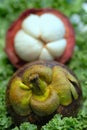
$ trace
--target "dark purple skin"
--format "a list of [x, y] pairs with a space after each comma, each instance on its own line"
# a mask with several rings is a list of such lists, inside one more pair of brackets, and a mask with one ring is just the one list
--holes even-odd
[[71, 81], [74, 86], [75, 87], [77, 92], [79, 96], [78, 95], [78, 99], [74, 100], [74, 98], [71, 104], [67, 106], [60, 105], [56, 111], [52, 114], [50, 116], [46, 116], [42, 117], [38, 116], [34, 113], [29, 114], [31, 115], [25, 116], [21, 116], [16, 113], [13, 109], [9, 99], [9, 90], [11, 82], [15, 76], [17, 76], [21, 77], [26, 69], [31, 67], [33, 65], [42, 65], [47, 66], [51, 68], [53, 68], [55, 66], [60, 66], [64, 68], [69, 72], [77, 79], [77, 78], [70, 69], [66, 67], [66, 66], [55, 61], [34, 61], [36, 62], [32, 62], [25, 65], [18, 70], [12, 77], [7, 87], [6, 96], [6, 101], [7, 109], [10, 114], [13, 118], [13, 119], [17, 125], [18, 125], [23, 122], [27, 121], [38, 125], [42, 125], [46, 123], [51, 119], [52, 119], [53, 116], [58, 113], [58, 114], [62, 114], [63, 116], [67, 116], [67, 117], [71, 116], [75, 117], [76, 116], [81, 105], [82, 97], [82, 93], [81, 89], [80, 84], [78, 85], [75, 83]]

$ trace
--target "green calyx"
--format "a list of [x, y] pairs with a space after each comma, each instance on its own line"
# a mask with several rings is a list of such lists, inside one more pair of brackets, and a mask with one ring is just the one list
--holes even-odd
[[24, 116], [28, 115], [32, 112], [33, 112], [39, 116], [44, 116], [49, 115], [56, 111], [60, 104], [61, 105], [66, 106], [72, 103], [73, 101], [78, 99], [78, 94], [74, 85], [72, 83], [74, 82], [78, 87], [78, 83], [76, 79], [76, 78], [64, 68], [63, 68], [60, 66], [54, 66], [52, 69], [46, 66], [40, 65], [35, 65], [26, 70], [25, 71], [22, 77], [23, 78], [16, 77], [12, 80], [11, 85], [9, 92], [9, 95], [10, 101], [14, 110], [15, 110], [17, 114]]
[[78, 85], [78, 83], [76, 79], [77, 78], [73, 78], [75, 77], [73, 76], [67, 71], [63, 68], [59, 66], [55, 66], [53, 69], [53, 73], [52, 84], [49, 85], [53, 87], [53, 89], [55, 89], [60, 98], [60, 104], [66, 106], [72, 103], [74, 97], [75, 100], [78, 99], [78, 94], [75, 87], [71, 82], [72, 81]]
[[22, 82], [28, 86], [30, 85], [29, 78], [30, 77], [35, 74], [35, 75], [39, 75], [40, 79], [41, 79], [47, 83], [48, 84], [50, 84], [52, 80], [52, 69], [46, 66], [40, 65], [35, 65], [26, 70], [25, 71], [22, 77]]
[[25, 85], [23, 84], [20, 78], [17, 77], [13, 79], [11, 85], [9, 93], [9, 98], [13, 108], [17, 114], [22, 115], [20, 116], [25, 116], [29, 114], [30, 114], [31, 110], [30, 105], [29, 107], [29, 103], [32, 93], [30, 89], [29, 91], [29, 88]]
[[46, 90], [46, 94], [45, 92], [44, 97], [42, 97], [40, 96], [39, 98], [35, 96], [32, 97], [30, 102], [31, 106], [32, 109], [34, 113], [40, 116], [47, 116], [51, 114], [56, 111], [59, 105], [59, 97], [55, 91], [53, 90], [49, 90], [49, 88], [47, 92]]

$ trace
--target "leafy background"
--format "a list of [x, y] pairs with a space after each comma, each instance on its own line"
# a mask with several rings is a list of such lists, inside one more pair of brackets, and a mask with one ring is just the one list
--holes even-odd
[[53, 119], [48, 123], [44, 126], [42, 126], [41, 130], [87, 130], [87, 5], [85, 9], [84, 3], [86, 4], [87, 1], [85, 0], [40, 0], [0, 0], [0, 130], [36, 130], [38, 129], [36, 125], [31, 124], [27, 122], [23, 123], [19, 126], [15, 126], [15, 125], [11, 118], [8, 114], [6, 110], [5, 99], [5, 95], [6, 87], [10, 78], [12, 75], [16, 70], [15, 69], [10, 63], [3, 49], [5, 45], [5, 38], [6, 32], [11, 23], [25, 10], [28, 8], [52, 8], [57, 9], [61, 11], [67, 16], [68, 16], [72, 23], [74, 27], [76, 35], [76, 44], [73, 56], [69, 63], [67, 63], [67, 67], [68, 65], [74, 72], [77, 76], [81, 84], [82, 89], [83, 97], [82, 107], [76, 118], [69, 117], [69, 118], [66, 117], [64, 118], [63, 119], [61, 115], [55, 115]]

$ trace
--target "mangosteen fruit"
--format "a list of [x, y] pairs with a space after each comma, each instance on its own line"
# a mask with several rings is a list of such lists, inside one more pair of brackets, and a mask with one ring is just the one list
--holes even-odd
[[15, 72], [15, 73], [10, 80], [7, 87], [6, 94], [6, 101], [7, 109], [10, 114], [13, 118], [15, 122], [15, 123], [20, 124], [21, 122], [28, 121], [31, 123], [38, 124], [42, 125], [49, 121], [55, 114], [61, 114], [68, 117], [71, 116], [76, 116], [81, 105], [82, 93], [80, 85], [78, 80], [71, 70], [64, 65], [55, 61], [45, 61], [41, 60], [43, 61], [37, 61], [29, 63], [28, 63]]
[[18, 68], [28, 62], [34, 61], [37, 60], [47, 60], [51, 61], [54, 60], [58, 61], [62, 63], [66, 63], [71, 57], [73, 53], [75, 42], [75, 35], [74, 30], [69, 20], [69, 18], [59, 11], [54, 9], [50, 9], [46, 8], [47, 9], [29, 9], [22, 13], [20, 17], [14, 22], [13, 23], [9, 28], [6, 35], [6, 40], [5, 51], [9, 59], [14, 66]]

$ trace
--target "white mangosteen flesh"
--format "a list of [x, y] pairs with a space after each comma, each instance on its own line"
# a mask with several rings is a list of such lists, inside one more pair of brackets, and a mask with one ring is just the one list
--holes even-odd
[[28, 16], [28, 17], [23, 20], [21, 30], [19, 30], [15, 36], [14, 41], [14, 47], [17, 55], [23, 60], [28, 62], [30, 61], [39, 60], [37, 59], [44, 60], [54, 60], [56, 58], [60, 57], [64, 52], [65, 51], [67, 42], [65, 38], [64, 39], [66, 31], [63, 22], [58, 17], [53, 14], [49, 13], [44, 13], [46, 14], [39, 15], [41, 16], [32, 14]]

